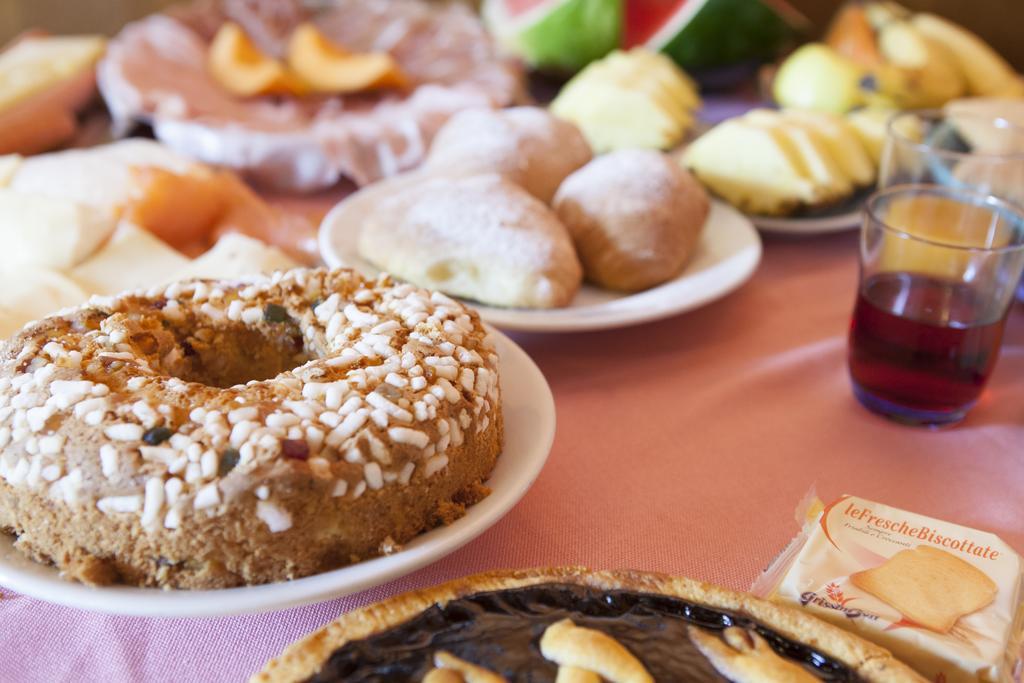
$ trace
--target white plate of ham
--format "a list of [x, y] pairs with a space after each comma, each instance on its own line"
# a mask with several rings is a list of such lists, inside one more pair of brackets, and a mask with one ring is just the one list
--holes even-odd
[[[748, 218], [722, 202], [714, 200], [698, 247], [683, 271], [675, 279], [639, 293], [623, 294], [584, 284], [568, 307], [553, 309], [517, 309], [486, 306], [469, 301], [487, 322], [505, 330], [536, 332], [572, 332], [615, 328], [640, 324], [666, 318], [703, 306], [732, 292], [752, 276], [761, 258], [762, 248], [758, 233]], [[380, 271], [360, 256], [358, 249], [359, 212], [349, 211], [344, 202], [326, 216], [321, 226], [319, 239], [322, 259], [331, 267], [351, 267], [368, 276], [374, 276]]]

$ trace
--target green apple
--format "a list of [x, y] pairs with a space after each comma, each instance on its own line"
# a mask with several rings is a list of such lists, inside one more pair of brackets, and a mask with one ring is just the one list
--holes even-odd
[[809, 43], [794, 51], [781, 65], [774, 81], [773, 92], [776, 102], [783, 107], [843, 113], [861, 104], [863, 95], [860, 85], [865, 71], [855, 63], [822, 43]]

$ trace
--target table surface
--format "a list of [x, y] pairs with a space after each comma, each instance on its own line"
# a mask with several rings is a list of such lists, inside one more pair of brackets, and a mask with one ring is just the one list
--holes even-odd
[[20, 682], [73, 680], [240, 681], [292, 641], [350, 609], [393, 594], [478, 571], [507, 567], [578, 564], [599, 568], [634, 568], [683, 574], [745, 590], [797, 530], [794, 508], [812, 486], [826, 500], [848, 493], [992, 532], [1024, 551], [1024, 307], [1018, 304], [1011, 315], [1002, 353], [989, 389], [964, 424], [941, 430], [902, 427], [868, 413], [851, 396], [845, 366], [845, 336], [856, 283], [856, 232], [796, 240], [767, 238], [763, 264], [749, 283], [723, 300], [686, 315], [630, 329], [576, 335], [514, 335], [547, 376], [556, 398], [559, 428], [549, 462], [530, 492], [503, 520], [468, 546], [419, 572], [356, 596], [275, 613], [204, 620], [111, 617], [54, 606], [1, 590], [0, 607], [0, 680]]
[[[489, 569], [573, 564], [601, 568], [632, 568], [681, 574], [745, 590], [797, 531], [795, 508], [811, 488], [826, 501], [848, 493], [995, 533], [1024, 552], [1024, 305], [1014, 305], [996, 371], [979, 404], [960, 426], [938, 430], [902, 427], [866, 412], [851, 395], [845, 364], [846, 332], [856, 287], [857, 233], [809, 238], [766, 238], [763, 262], [751, 280], [737, 292], [702, 309], [664, 321], [626, 329], [587, 334], [511, 335], [535, 360], [553, 387], [559, 429], [548, 463], [531, 490], [505, 518], [469, 545], [419, 572], [355, 596], [279, 612], [205, 620], [113, 617], [52, 605], [0, 589], [0, 681], [243, 681], [291, 642], [353, 608], [406, 590]], [[703, 119], [717, 121], [752, 106], [750, 97], [706, 100]], [[328, 197], [282, 203], [300, 211], [319, 207]]]

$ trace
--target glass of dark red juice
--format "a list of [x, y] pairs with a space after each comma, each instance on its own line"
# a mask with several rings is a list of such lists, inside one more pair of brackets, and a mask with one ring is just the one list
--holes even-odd
[[940, 425], [960, 421], [979, 398], [996, 363], [1006, 320], [1015, 289], [1024, 269], [1024, 214], [1016, 204], [964, 189], [943, 185], [896, 185], [877, 192], [866, 203], [860, 247], [860, 281], [849, 336], [849, 369], [855, 395], [865, 407], [899, 422], [924, 425]]

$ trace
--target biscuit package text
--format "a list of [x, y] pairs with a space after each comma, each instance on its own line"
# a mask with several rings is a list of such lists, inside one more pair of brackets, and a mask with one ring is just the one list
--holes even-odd
[[1021, 557], [997, 536], [850, 496], [843, 496], [830, 504], [812, 503], [803, 530], [754, 584], [754, 594], [802, 607], [827, 620], [883, 645], [931, 680], [941, 683], [964, 681], [1012, 682], [1021, 665], [1021, 643], [1024, 630]]

